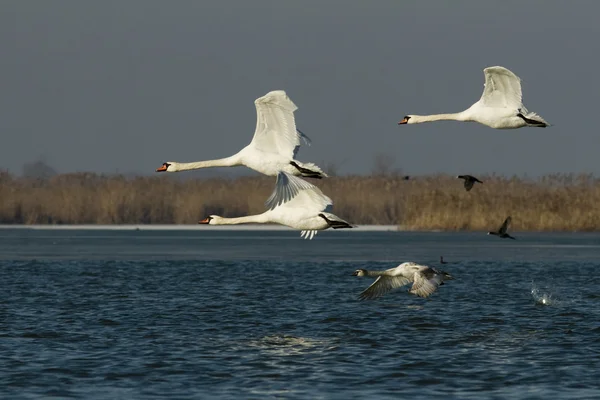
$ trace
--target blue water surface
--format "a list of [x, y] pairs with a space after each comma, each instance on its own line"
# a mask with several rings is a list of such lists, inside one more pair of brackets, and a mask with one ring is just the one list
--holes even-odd
[[[112, 399], [279, 398], [341, 399], [364, 398], [425, 398], [600, 399], [600, 234], [515, 234], [519, 240], [505, 240], [480, 233], [322, 232], [309, 242], [292, 231], [228, 231], [216, 229], [207, 231], [69, 230], [0, 229], [0, 398]], [[358, 301], [357, 296], [373, 279], [351, 276], [356, 268], [387, 269], [405, 261], [421, 262], [449, 272], [455, 277], [426, 300], [409, 294], [407, 286], [374, 301]], [[439, 255], [449, 262], [441, 266]]]

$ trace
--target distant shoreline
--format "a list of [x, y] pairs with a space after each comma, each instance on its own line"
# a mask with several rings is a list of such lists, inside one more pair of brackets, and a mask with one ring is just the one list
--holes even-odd
[[[407, 180], [400, 176], [344, 176], [314, 182], [334, 203], [334, 214], [360, 227], [358, 231], [372, 230], [387, 231], [469, 231], [478, 232], [496, 230], [508, 216], [512, 217], [511, 232], [600, 232], [600, 180], [591, 175], [553, 174], [535, 180], [492, 176], [478, 176], [483, 182], [466, 192], [462, 181], [453, 176], [437, 175], [413, 177]], [[20, 226], [29, 227], [42, 225], [57, 229], [73, 225], [81, 229], [131, 229], [168, 229], [203, 230], [196, 222], [210, 215], [229, 217], [260, 214], [265, 211], [265, 201], [273, 191], [273, 177], [262, 176], [234, 179], [190, 179], [183, 181], [166, 176], [128, 178], [121, 176], [106, 176], [88, 173], [58, 175], [47, 179], [18, 178], [0, 171], [0, 223], [12, 227]], [[233, 229], [286, 229], [273, 226], [258, 228], [248, 226]]]

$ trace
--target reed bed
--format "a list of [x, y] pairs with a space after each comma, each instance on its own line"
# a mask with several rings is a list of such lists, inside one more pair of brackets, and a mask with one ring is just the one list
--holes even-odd
[[[404, 229], [417, 230], [482, 230], [497, 229], [507, 215], [513, 216], [513, 231], [600, 231], [600, 181], [591, 175], [556, 174], [541, 177], [535, 180], [516, 177], [480, 176], [484, 184], [478, 184], [469, 192], [464, 191], [461, 180], [446, 175], [424, 176], [406, 180], [399, 176], [352, 176], [334, 177], [320, 181], [312, 181], [334, 200], [336, 214], [355, 224], [374, 224], [397, 225]], [[264, 202], [273, 189], [275, 177], [245, 177], [234, 179], [181, 179], [172, 175], [127, 178], [122, 176], [107, 176], [90, 173], [62, 174], [46, 179], [36, 179], [15, 177], [6, 172], [0, 172], [0, 224], [194, 224], [211, 213], [231, 217], [264, 212]]]

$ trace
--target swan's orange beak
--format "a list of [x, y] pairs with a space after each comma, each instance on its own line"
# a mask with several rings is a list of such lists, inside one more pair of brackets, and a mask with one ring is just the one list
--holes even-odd
[[210, 217], [208, 217], [198, 222], [200, 224], [209, 224], [210, 220]]
[[399, 122], [398, 121], [399, 126], [401, 124], [407, 124], [409, 119], [409, 117], [405, 117]]
[[156, 169], [156, 172], [162, 172], [167, 171], [167, 170], [169, 166], [169, 164], [167, 163], [162, 163], [164, 164], [160, 167]]

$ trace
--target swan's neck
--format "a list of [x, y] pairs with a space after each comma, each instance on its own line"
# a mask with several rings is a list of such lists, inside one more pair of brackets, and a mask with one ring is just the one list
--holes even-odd
[[386, 275], [386, 271], [366, 271], [366, 275], [372, 277], [377, 277], [382, 275]]
[[419, 123], [437, 121], [445, 120], [466, 121], [470, 120], [464, 111], [457, 113], [436, 114], [430, 115], [414, 115], [410, 116], [409, 123]]
[[271, 222], [269, 218], [269, 212], [267, 212], [260, 214], [233, 218], [229, 218], [221, 217], [212, 224], [221, 225], [232, 225], [252, 223], [256, 223], [260, 224], [267, 223]]
[[177, 163], [177, 171], [190, 170], [205, 168], [216, 167], [225, 167], [241, 165], [240, 158], [237, 153], [235, 155], [228, 157], [219, 159], [203, 161], [194, 162], [186, 163]]

